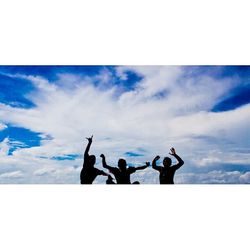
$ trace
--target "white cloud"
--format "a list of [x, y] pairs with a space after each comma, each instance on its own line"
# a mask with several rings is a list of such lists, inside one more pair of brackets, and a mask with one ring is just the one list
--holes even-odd
[[10, 147], [9, 144], [9, 140], [10, 139], [6, 138], [1, 142], [0, 143], [0, 156], [3, 156], [8, 155]]
[[15, 171], [13, 172], [9, 172], [1, 174], [0, 175], [0, 180], [2, 179], [9, 178], [13, 179], [14, 178], [18, 178], [23, 177], [23, 173], [20, 171]]
[[192, 173], [180, 174], [176, 176], [176, 183], [198, 184], [212, 184], [210, 183], [217, 184], [249, 184], [250, 182], [250, 172], [242, 173], [238, 171], [223, 171], [219, 170], [221, 171], [212, 171], [204, 173]]
[[6, 129], [7, 127], [8, 126], [0, 122], [0, 131]]
[[[53, 83], [40, 77], [28, 76], [18, 76], [31, 80], [38, 90], [28, 97], [37, 105], [31, 109], [14, 108], [0, 103], [0, 118], [4, 123], [9, 123], [51, 136], [51, 140], [42, 140], [41, 147], [36, 147], [16, 150], [12, 156], [7, 156], [1, 159], [1, 164], [17, 164], [43, 180], [50, 177], [51, 183], [55, 179], [59, 182], [68, 181], [73, 182], [78, 181], [81, 164], [80, 158], [74, 161], [54, 161], [48, 158], [59, 155], [76, 154], [82, 154], [83, 150], [86, 145], [85, 137], [94, 134], [94, 141], [91, 151], [98, 156], [102, 153], [106, 154], [108, 162], [113, 165], [117, 163], [118, 158], [123, 157], [125, 152], [130, 151], [134, 152], [141, 148], [145, 149], [145, 156], [132, 157], [127, 160], [140, 164], [151, 160], [157, 154], [163, 156], [167, 154], [170, 147], [175, 146], [180, 154], [184, 158], [188, 169], [188, 164], [201, 167], [224, 162], [229, 163], [250, 164], [249, 154], [237, 152], [249, 147], [250, 136], [248, 130], [248, 125], [250, 121], [250, 104], [232, 111], [216, 113], [210, 112], [211, 108], [235, 85], [234, 79], [216, 80], [209, 76], [189, 77], [184, 76], [185, 71], [183, 67], [130, 66], [130, 67], [117, 67], [117, 75], [126, 80], [126, 71], [131, 70], [143, 77], [132, 89], [117, 96], [116, 92], [117, 88], [108, 84], [112, 79], [112, 75], [106, 70], [102, 71], [99, 75], [91, 77], [83, 77], [61, 74], [59, 80]], [[135, 177], [150, 183], [157, 181], [157, 174], [148, 170]], [[1, 152], [6, 152], [6, 140], [0, 148]], [[156, 95], [165, 92], [161, 97]], [[93, 84], [98, 81], [99, 85]], [[98, 168], [100, 162], [98, 158]], [[79, 166], [78, 170], [75, 166]]]

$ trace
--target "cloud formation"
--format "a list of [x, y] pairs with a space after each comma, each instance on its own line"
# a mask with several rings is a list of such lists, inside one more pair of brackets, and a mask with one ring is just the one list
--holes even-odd
[[[34, 105], [30, 107], [15, 106], [10, 103], [0, 103], [0, 130], [4, 130], [8, 126], [24, 128], [39, 135], [40, 140], [38, 145], [30, 147], [17, 147], [9, 156], [9, 149], [13, 146], [7, 136], [0, 144], [1, 163], [0, 182], [41, 183], [78, 183], [82, 161], [81, 156], [86, 144], [85, 137], [94, 134], [94, 141], [91, 151], [98, 156], [102, 153], [107, 154], [107, 161], [112, 165], [116, 165], [118, 159], [124, 157], [132, 164], [139, 165], [151, 160], [156, 155], [165, 156], [171, 146], [176, 147], [177, 151], [185, 160], [185, 165], [176, 180], [180, 183], [208, 183], [223, 179], [225, 183], [237, 182], [231, 177], [233, 172], [228, 172], [223, 169], [223, 164], [236, 164], [244, 166], [250, 165], [249, 148], [250, 136], [248, 126], [250, 119], [250, 104], [246, 104], [224, 112], [213, 112], [213, 107], [232, 94], [235, 88], [241, 87], [241, 79], [234, 76], [217, 77], [210, 71], [201, 74], [198, 67], [156, 66], [120, 66], [116, 67], [106, 67], [91, 75], [59, 72], [53, 80], [38, 75], [5, 73], [8, 77], [30, 82], [34, 88], [24, 96]], [[148, 169], [137, 174], [132, 178], [139, 179], [144, 183], [158, 183], [158, 176], [153, 170]], [[246, 171], [242, 170], [237, 178], [238, 183], [248, 182], [249, 178]], [[219, 169], [211, 171], [208, 169], [216, 165]], [[103, 182], [103, 178], [99, 177], [96, 182]], [[73, 159], [68, 159], [68, 155], [74, 155]], [[132, 74], [134, 78], [127, 84]], [[97, 167], [101, 168], [99, 159]]]

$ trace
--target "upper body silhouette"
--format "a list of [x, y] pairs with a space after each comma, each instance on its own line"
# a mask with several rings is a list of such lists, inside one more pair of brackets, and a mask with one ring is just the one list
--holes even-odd
[[159, 175], [160, 183], [161, 184], [174, 184], [174, 177], [176, 170], [180, 168], [184, 163], [184, 162], [176, 153], [174, 148], [171, 148], [171, 152], [170, 154], [175, 157], [178, 161], [178, 162], [175, 166], [174, 164], [171, 168], [172, 161], [169, 157], [165, 157], [163, 161], [163, 168], [162, 166], [158, 166], [156, 165], [156, 161], [160, 159], [160, 156], [156, 156], [153, 161], [152, 164], [152, 168], [160, 172], [160, 177]]
[[80, 176], [81, 184], [92, 184], [95, 179], [98, 175], [108, 176], [108, 174], [94, 167], [96, 161], [96, 157], [93, 155], [89, 155], [90, 145], [91, 147], [93, 136], [89, 138], [85, 138], [88, 140], [88, 144], [85, 151], [84, 156], [83, 168], [82, 168]]
[[[148, 161], [145, 166], [137, 167], [128, 167], [127, 169], [127, 164], [125, 160], [123, 159], [119, 159], [118, 164], [118, 168], [109, 166], [106, 163], [105, 157], [102, 153], [100, 157], [102, 158], [103, 167], [107, 169], [115, 176], [117, 184], [131, 184], [130, 175], [138, 170], [142, 170], [148, 167], [150, 164]], [[135, 182], [134, 184], [139, 184], [139, 182]]]

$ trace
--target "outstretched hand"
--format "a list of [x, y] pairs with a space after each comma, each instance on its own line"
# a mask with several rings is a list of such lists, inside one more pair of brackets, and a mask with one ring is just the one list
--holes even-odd
[[88, 138], [87, 136], [86, 138], [87, 140], [92, 143], [93, 135], [92, 136]]
[[101, 154], [100, 156], [101, 158], [105, 158], [104, 154]]
[[146, 162], [146, 167], [149, 167], [150, 166], [150, 162]]
[[168, 154], [172, 155], [176, 155], [176, 152], [174, 148], [171, 148], [170, 151], [172, 151]]
[[156, 161], [160, 159], [160, 156], [156, 156], [154, 159], [154, 161]]

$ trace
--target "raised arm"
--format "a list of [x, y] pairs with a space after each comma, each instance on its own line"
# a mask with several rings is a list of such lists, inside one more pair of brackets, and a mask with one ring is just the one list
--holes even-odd
[[160, 169], [162, 168], [156, 165], [156, 161], [160, 159], [160, 156], [156, 156], [153, 161], [152, 164], [152, 168], [158, 171], [162, 170]]
[[172, 148], [169, 150], [171, 151], [170, 154], [171, 155], [175, 157], [177, 159], [178, 163], [176, 165], [172, 166], [173, 168], [178, 169], [183, 165], [184, 165], [184, 161], [177, 155], [175, 150], [176, 149]]
[[100, 156], [102, 159], [103, 168], [105, 168], [109, 170], [109, 171], [113, 173], [113, 172], [115, 168], [108, 165], [107, 165], [105, 157], [102, 153]]
[[111, 176], [109, 174], [101, 170], [99, 170], [98, 175], [107, 176]]
[[84, 158], [86, 158], [90, 155], [89, 154], [90, 147], [92, 143], [93, 135], [89, 138], [85, 138], [88, 140], [88, 144], [85, 150], [84, 154]]
[[135, 167], [136, 172], [137, 170], [141, 170], [145, 169], [150, 166], [150, 162], [145, 162], [147, 163], [143, 166], [139, 167]]

